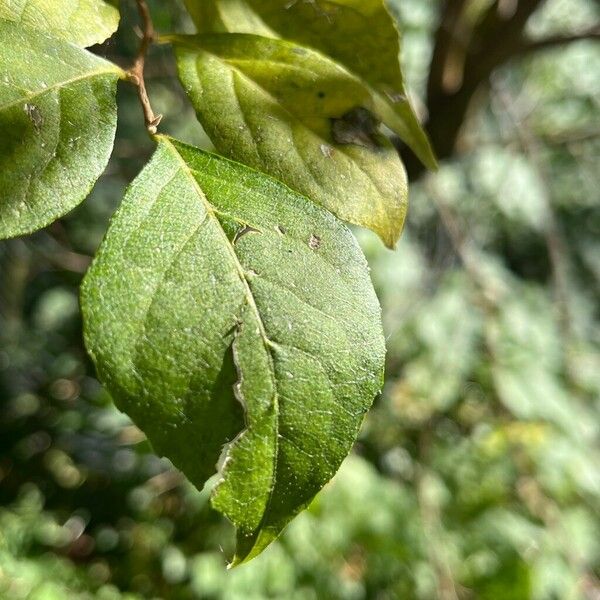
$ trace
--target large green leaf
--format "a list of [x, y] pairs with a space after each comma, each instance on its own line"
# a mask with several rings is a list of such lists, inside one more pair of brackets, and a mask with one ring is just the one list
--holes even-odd
[[428, 140], [419, 123], [409, 102], [399, 63], [400, 43], [399, 34], [384, 0], [275, 0], [186, 0], [186, 5], [200, 32], [226, 32], [253, 33], [265, 36], [281, 37], [317, 49], [340, 63], [360, 77], [376, 90], [380, 113], [385, 111], [388, 124], [429, 168], [436, 168], [436, 160]]
[[119, 11], [113, 6], [103, 0], [0, 0], [0, 18], [39, 30], [49, 35], [55, 36], [83, 47], [89, 46], [102, 42], [116, 31], [119, 21]]
[[0, 170], [0, 239], [32, 232], [47, 225], [72, 209], [84, 199], [106, 166], [112, 149], [116, 127], [116, 81], [123, 74], [118, 67], [70, 44], [5, 21], [0, 21]]
[[263, 550], [336, 472], [352, 445], [364, 415], [382, 382], [384, 347], [379, 306], [370, 281], [366, 262], [352, 234], [328, 212], [268, 177], [243, 166], [160, 136], [158, 149], [150, 163], [132, 185], [85, 280], [82, 293], [86, 343], [102, 379], [118, 404], [147, 434], [157, 452], [167, 456], [200, 488], [212, 472], [224, 445], [230, 441], [212, 503], [238, 527], [237, 563], [253, 557]]
[[323, 206], [342, 219], [371, 229], [377, 233], [389, 247], [393, 247], [401, 232], [406, 212], [407, 192], [406, 174], [396, 151], [387, 138], [378, 132], [375, 101], [368, 87], [342, 67], [317, 52], [286, 41], [249, 34], [210, 34], [174, 38], [180, 76], [204, 127], [220, 152], [274, 176]]

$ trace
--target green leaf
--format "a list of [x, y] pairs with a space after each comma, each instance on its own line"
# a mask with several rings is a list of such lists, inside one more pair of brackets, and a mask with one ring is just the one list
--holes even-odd
[[281, 37], [318, 50], [334, 59], [368, 83], [377, 93], [378, 110], [385, 113], [385, 119], [391, 129], [395, 131], [428, 168], [436, 169], [437, 163], [429, 142], [410, 104], [399, 64], [400, 36], [384, 0], [318, 0], [314, 1], [264, 0], [186, 0], [186, 5], [200, 32], [227, 32], [252, 33], [266, 36]]
[[74, 43], [80, 46], [85, 47], [101, 43], [109, 37], [116, 31], [119, 21], [119, 10], [103, 0], [0, 0], [0, 19], [10, 21]]
[[84, 282], [82, 293], [86, 345], [119, 409], [126, 411], [148, 436], [157, 452], [170, 458], [199, 488], [211, 474], [225, 444], [230, 441], [212, 503], [238, 527], [237, 564], [258, 555], [336, 472], [351, 447], [365, 413], [382, 383], [384, 345], [379, 306], [370, 281], [366, 262], [352, 234], [328, 212], [269, 177], [232, 162], [160, 136], [156, 154], [131, 187]]
[[5, 21], [0, 21], [0, 195], [0, 239], [32, 232], [45, 226], [68, 212], [83, 201], [106, 166], [112, 149], [116, 127], [116, 81], [123, 73], [118, 67], [70, 44]]
[[286, 41], [248, 34], [210, 34], [198, 36], [182, 36], [174, 38], [180, 77], [204, 127], [219, 151], [227, 156], [266, 172], [325, 207], [343, 220], [372, 229], [392, 248], [401, 233], [406, 212], [407, 198], [406, 174], [396, 151], [387, 138], [379, 133], [375, 102], [370, 90], [346, 70], [317, 52]]

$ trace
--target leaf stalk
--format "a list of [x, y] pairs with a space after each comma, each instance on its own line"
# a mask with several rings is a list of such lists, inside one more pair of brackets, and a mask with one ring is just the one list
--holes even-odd
[[127, 72], [128, 79], [138, 88], [138, 95], [143, 112], [147, 131], [152, 135], [157, 134], [157, 128], [162, 119], [162, 114], [156, 115], [153, 110], [149, 99], [145, 82], [144, 73], [146, 56], [150, 46], [157, 38], [150, 12], [146, 0], [136, 0], [139, 15], [142, 22], [142, 39], [133, 65]]

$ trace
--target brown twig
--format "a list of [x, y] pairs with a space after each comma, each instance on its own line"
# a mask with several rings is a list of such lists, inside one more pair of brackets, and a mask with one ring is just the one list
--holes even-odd
[[535, 40], [530, 40], [524, 37], [512, 50], [512, 56], [520, 56], [527, 53], [556, 47], [574, 42], [585, 40], [600, 41], [600, 25], [596, 25], [588, 29], [564, 35], [557, 35]]
[[136, 0], [139, 14], [143, 25], [142, 38], [133, 66], [128, 70], [128, 79], [138, 87], [138, 95], [143, 111], [147, 130], [152, 135], [156, 134], [158, 125], [162, 119], [162, 115], [155, 115], [151, 106], [147, 92], [144, 77], [145, 60], [149, 48], [156, 38], [154, 27], [149, 9], [145, 0]]
[[[427, 113], [429, 117], [427, 129], [438, 158], [443, 161], [456, 153], [471, 108], [476, 102], [481, 91], [486, 91], [490, 76], [497, 68], [513, 58], [514, 48], [521, 46], [525, 29], [530, 16], [542, 5], [544, 0], [521, 0], [517, 3], [494, 0], [478, 21], [469, 27], [465, 26], [465, 12], [468, 5], [464, 0], [445, 0], [441, 21], [435, 37], [435, 44], [432, 63], [427, 88]], [[408, 150], [403, 150], [402, 154], [410, 179], [415, 180], [423, 174], [425, 168]]]

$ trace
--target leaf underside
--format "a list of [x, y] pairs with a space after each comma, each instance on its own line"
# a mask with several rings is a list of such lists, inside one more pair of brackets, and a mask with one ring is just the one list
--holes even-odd
[[364, 415], [382, 383], [384, 348], [379, 306], [369, 278], [367, 265], [351, 233], [325, 210], [276, 181], [251, 169], [161, 136], [154, 157], [132, 185], [81, 288], [86, 345], [118, 407], [128, 413], [149, 438], [157, 452], [166, 456], [199, 488], [213, 472], [226, 443], [226, 458], [211, 503], [237, 525], [238, 545], [234, 564], [250, 559], [262, 551], [331, 478], [351, 448]]
[[384, 0], [315, 0], [310, 2], [283, 0], [185, 0], [187, 8], [201, 33], [221, 32], [253, 33], [263, 36], [280, 37], [315, 49], [330, 57], [361, 78], [377, 92], [380, 112], [385, 112], [389, 127], [408, 145], [428, 168], [436, 169], [437, 163], [429, 142], [409, 102], [399, 63], [400, 36]]
[[112, 150], [117, 121], [116, 102], [116, 83], [122, 73], [118, 67], [70, 44], [6, 21], [0, 21], [0, 121], [0, 239], [30, 233], [45, 226], [70, 211], [82, 201], [105, 168]]
[[374, 230], [390, 248], [394, 246], [402, 230], [407, 207], [407, 183], [404, 169], [397, 152], [387, 138], [380, 133], [376, 100], [371, 89], [341, 66], [315, 51], [287, 41], [248, 34], [209, 34], [174, 38], [180, 78], [206, 131], [219, 151], [227, 156], [270, 174], [324, 207], [343, 220]]
[[119, 21], [119, 10], [103, 0], [0, 0], [0, 19], [7, 20], [26, 27], [35, 29], [47, 34], [76, 44], [82, 47], [86, 47], [103, 42], [116, 31]]

